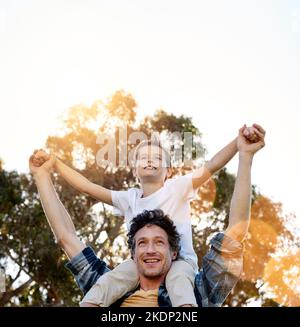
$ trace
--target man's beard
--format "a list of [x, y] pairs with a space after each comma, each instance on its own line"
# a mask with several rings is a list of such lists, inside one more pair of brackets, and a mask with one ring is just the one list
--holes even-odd
[[155, 279], [162, 276], [164, 273], [164, 267], [162, 266], [159, 270], [155, 271], [150, 271], [146, 269], [142, 268], [141, 271], [141, 275], [142, 275], [147, 278], [151, 279]]

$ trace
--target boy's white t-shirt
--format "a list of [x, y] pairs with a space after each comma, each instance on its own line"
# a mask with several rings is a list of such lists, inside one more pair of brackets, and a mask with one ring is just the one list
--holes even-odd
[[192, 237], [192, 232], [190, 210], [190, 201], [194, 199], [196, 194], [192, 184], [192, 173], [191, 173], [171, 179], [167, 179], [163, 187], [145, 198], [142, 198], [142, 190], [138, 188], [131, 188], [126, 191], [111, 191], [113, 206], [117, 209], [114, 213], [117, 215], [124, 216], [128, 231], [132, 219], [144, 210], [162, 209], [166, 215], [167, 214], [174, 223], [181, 238], [181, 247], [180, 256], [189, 261], [192, 260], [194, 267], [198, 267], [197, 260], [197, 256], [193, 248]]

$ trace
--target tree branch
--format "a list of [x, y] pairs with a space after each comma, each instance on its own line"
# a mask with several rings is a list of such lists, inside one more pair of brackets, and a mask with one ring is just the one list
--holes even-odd
[[20, 286], [14, 290], [6, 292], [5, 291], [0, 299], [0, 307], [5, 305], [5, 304], [9, 302], [9, 301], [12, 297], [16, 296], [24, 291], [33, 281], [33, 280], [31, 277], [30, 279]]

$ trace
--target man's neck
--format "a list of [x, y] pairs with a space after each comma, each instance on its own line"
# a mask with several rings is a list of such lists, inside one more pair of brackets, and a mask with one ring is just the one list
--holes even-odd
[[165, 276], [161, 276], [156, 278], [149, 278], [141, 276], [140, 277], [140, 288], [144, 290], [145, 291], [151, 290], [158, 289], [163, 282], [165, 278]]
[[165, 182], [146, 182], [141, 184], [141, 188], [143, 192], [143, 193], [142, 197], [144, 198], [154, 193], [159, 190], [159, 189], [163, 187], [164, 183]]

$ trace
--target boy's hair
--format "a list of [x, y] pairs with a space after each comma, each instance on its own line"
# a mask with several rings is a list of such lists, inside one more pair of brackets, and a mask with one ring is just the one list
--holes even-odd
[[158, 139], [153, 139], [155, 140], [144, 140], [139, 143], [134, 151], [133, 162], [136, 163], [140, 149], [146, 146], [156, 146], [161, 149], [162, 149], [163, 153], [164, 151], [166, 163], [166, 167], [171, 167], [171, 159], [170, 155], [167, 150], [163, 147], [161, 143]]
[[128, 239], [128, 246], [131, 252], [131, 257], [133, 257], [135, 249], [136, 242], [134, 237], [137, 232], [144, 227], [151, 225], [155, 225], [163, 229], [167, 233], [168, 237], [169, 244], [171, 249], [179, 254], [180, 250], [180, 236], [173, 222], [168, 215], [165, 215], [163, 211], [159, 209], [153, 210], [145, 210], [140, 214], [133, 218], [130, 227], [128, 234], [127, 233]]

